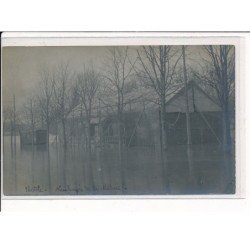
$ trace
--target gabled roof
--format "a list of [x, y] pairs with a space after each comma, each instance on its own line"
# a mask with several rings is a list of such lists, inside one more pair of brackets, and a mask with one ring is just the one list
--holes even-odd
[[[193, 82], [189, 82], [187, 88], [188, 86], [188, 90], [193, 87], [194, 88], [203, 94], [211, 101], [217, 106], [219, 107], [218, 103], [208, 94], [200, 87], [195, 83]], [[185, 86], [183, 86], [183, 87], [179, 89], [179, 91], [166, 102], [166, 106], [170, 104], [179, 97], [185, 94]]]

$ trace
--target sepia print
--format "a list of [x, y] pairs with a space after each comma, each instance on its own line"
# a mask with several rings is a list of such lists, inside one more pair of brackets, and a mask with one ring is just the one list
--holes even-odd
[[170, 195], [235, 194], [236, 189], [235, 152], [235, 45], [215, 45], [105, 46], [10, 46], [2, 47], [2, 68], [3, 182], [3, 192], [5, 196], [60, 195]]

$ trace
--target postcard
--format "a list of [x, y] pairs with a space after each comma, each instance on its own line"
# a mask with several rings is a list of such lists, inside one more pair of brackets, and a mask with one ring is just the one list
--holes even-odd
[[157, 37], [153, 36], [149, 39], [143, 36], [138, 38], [134, 37], [103, 38], [93, 37], [70, 38], [60, 37], [55, 38], [9, 37], [2, 38], [2, 152], [3, 158], [2, 171], [3, 197], [37, 197], [42, 196], [53, 197], [70, 196], [74, 197], [97, 196], [149, 196], [234, 195], [238, 192], [240, 168], [236, 167], [236, 88], [240, 84], [236, 71], [240, 47], [239, 38], [221, 37], [204, 38], [166, 37]]

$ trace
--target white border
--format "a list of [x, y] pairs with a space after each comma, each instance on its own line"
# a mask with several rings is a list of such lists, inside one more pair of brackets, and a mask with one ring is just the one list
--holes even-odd
[[[219, 199], [244, 198], [246, 194], [245, 185], [245, 130], [243, 117], [245, 113], [244, 111], [245, 101], [244, 93], [245, 75], [245, 36], [239, 33], [189, 33], [139, 32], [76, 32], [8, 32], [2, 33], [2, 48], [8, 46], [92, 46], [127, 45], [131, 46], [136, 45], [158, 45], [162, 44], [181, 45], [223, 44], [230, 44], [235, 45], [236, 49], [236, 194], [232, 195], [143, 195], [100, 195], [56, 196], [52, 195], [46, 196], [3, 196], [3, 174], [2, 177], [2, 196], [3, 200], [66, 200], [92, 199], [97, 200], [138, 199], [207, 199], [214, 198]], [[2, 162], [1, 163], [1, 169], [3, 169]]]

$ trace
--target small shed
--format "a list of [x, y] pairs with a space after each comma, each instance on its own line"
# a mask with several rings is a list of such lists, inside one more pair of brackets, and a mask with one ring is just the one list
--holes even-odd
[[23, 145], [31, 145], [32, 143], [32, 133], [30, 131], [26, 131], [20, 130], [20, 144]]
[[[34, 135], [33, 134], [31, 130], [20, 129], [20, 141], [21, 145], [33, 145], [31, 144], [38, 145], [42, 145], [47, 143], [47, 130], [42, 129], [36, 130], [34, 131]], [[34, 137], [33, 139], [33, 135]]]
[[[191, 136], [193, 145], [194, 144], [221, 143], [222, 139], [222, 112], [220, 107], [211, 96], [210, 96], [200, 87], [194, 83], [189, 83], [187, 91], [188, 91], [188, 97], [190, 118]], [[182, 144], [187, 144], [186, 112], [186, 104], [185, 87], [183, 87], [167, 102], [166, 107], [166, 125], [167, 143], [171, 145]]]
[[38, 145], [42, 144], [46, 144], [47, 142], [47, 130], [41, 129], [37, 130], [35, 132], [35, 143]]

